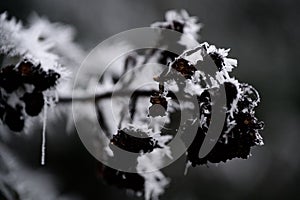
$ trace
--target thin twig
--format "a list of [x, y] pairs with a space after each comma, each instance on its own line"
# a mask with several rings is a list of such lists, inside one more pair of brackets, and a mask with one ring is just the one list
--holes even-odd
[[120, 97], [131, 96], [133, 95], [142, 97], [143, 96], [145, 97], [150, 96], [156, 91], [152, 90], [141, 90], [139, 91], [124, 91], [108, 92], [100, 94], [90, 95], [78, 97], [74, 96], [75, 97], [69, 96], [59, 96], [59, 102], [57, 103], [69, 103], [73, 101], [82, 102], [87, 101], [91, 101], [97, 102], [104, 99], [115, 97]]

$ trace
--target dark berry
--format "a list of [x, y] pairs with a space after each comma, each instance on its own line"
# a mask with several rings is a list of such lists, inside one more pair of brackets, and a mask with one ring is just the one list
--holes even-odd
[[236, 87], [233, 83], [227, 82], [224, 83], [226, 93], [227, 107], [229, 110], [230, 106], [230, 105], [233, 101], [233, 100], [237, 98], [238, 91]]
[[42, 93], [40, 92], [34, 92], [32, 93], [25, 93], [23, 97], [21, 99], [24, 101], [25, 105], [25, 109], [26, 113], [30, 116], [37, 116], [42, 111], [44, 104], [44, 97]]
[[29, 61], [25, 60], [21, 62], [18, 66], [18, 72], [19, 72], [21, 76], [31, 76], [33, 71], [34, 64]]
[[6, 67], [5, 67], [0, 70], [0, 87], [4, 88], [6, 92], [10, 93], [14, 91], [19, 88], [22, 84], [20, 77], [18, 73], [13, 65], [11, 65]]
[[173, 26], [174, 30], [179, 32], [182, 33], [183, 33], [184, 29], [184, 24], [180, 22], [176, 21], [173, 21]]
[[22, 111], [22, 107], [18, 105], [14, 108], [8, 105], [7, 104], [4, 117], [4, 121], [7, 126], [13, 131], [18, 132], [22, 131], [24, 127], [24, 117]]
[[53, 87], [56, 85], [57, 81], [60, 77], [60, 74], [59, 74], [53, 70], [48, 70], [48, 72], [42, 71], [39, 70], [37, 76], [36, 74], [36, 79], [34, 83], [36, 91], [44, 91]]
[[181, 73], [186, 79], [190, 79], [193, 74], [194, 74], [197, 69], [186, 60], [181, 58], [179, 59], [178, 59], [172, 64], [172, 68], [173, 68], [177, 71]]

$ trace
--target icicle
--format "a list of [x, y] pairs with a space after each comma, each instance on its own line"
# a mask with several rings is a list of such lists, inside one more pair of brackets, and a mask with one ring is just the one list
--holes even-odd
[[47, 107], [48, 102], [46, 98], [45, 99], [44, 110], [43, 123], [42, 138], [41, 154], [41, 165], [45, 165], [45, 158], [46, 142], [46, 131], [47, 115]]
[[188, 170], [190, 167], [191, 165], [192, 167], [192, 163], [189, 161], [187, 161], [184, 172], [184, 176], [186, 176], [188, 172]]

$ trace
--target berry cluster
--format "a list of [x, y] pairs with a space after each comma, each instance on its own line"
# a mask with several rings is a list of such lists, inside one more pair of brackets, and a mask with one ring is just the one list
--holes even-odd
[[[200, 107], [200, 116], [207, 120], [205, 122], [202, 126], [198, 127], [197, 134], [192, 144], [188, 149], [187, 159], [195, 166], [201, 164], [225, 162], [234, 158], [238, 158], [247, 159], [250, 154], [251, 147], [254, 146], [263, 144], [262, 139], [258, 132], [264, 128], [264, 124], [255, 117], [255, 108], [259, 102], [258, 92], [251, 86], [247, 84], [235, 82], [228, 82], [230, 81], [224, 83], [227, 100], [227, 109], [226, 118], [222, 132], [216, 144], [210, 153], [203, 158], [199, 158], [198, 155], [200, 148], [203, 142], [209, 127], [211, 114], [211, 102], [209, 94], [207, 91], [203, 92], [198, 99]], [[212, 58], [218, 58], [214, 60], [216, 65], [221, 68], [223, 66], [223, 62], [220, 56], [213, 55]]]
[[[57, 80], [60, 78], [60, 74], [51, 69], [45, 72], [40, 65], [34, 65], [31, 61], [27, 60], [22, 60], [19, 64], [15, 65], [10, 65], [6, 67], [1, 68], [0, 73], [0, 119], [13, 131], [22, 131], [24, 127], [25, 117], [25, 113], [29, 116], [37, 116], [42, 110], [45, 103], [44, 98], [43, 92], [53, 87], [57, 84]], [[17, 102], [14, 106], [8, 102], [13, 95], [18, 97], [12, 101]]]
[[[195, 139], [191, 145], [188, 150], [188, 155], [187, 157], [194, 167], [199, 164], [205, 164], [208, 162], [214, 163], [225, 162], [228, 160], [235, 158], [240, 158], [247, 159], [249, 156], [251, 147], [262, 144], [262, 139], [258, 132], [258, 131], [263, 129], [263, 122], [258, 121], [258, 120], [254, 115], [253, 109], [255, 106], [255, 101], [258, 99], [251, 99], [248, 90], [256, 92], [252, 87], [246, 84], [242, 84], [238, 86], [241, 91], [241, 95], [238, 99], [236, 113], [235, 111], [232, 118], [228, 112], [226, 115], [226, 120], [220, 137], [218, 141], [210, 153], [205, 157], [200, 159], [198, 156], [199, 151], [205, 137], [207, 131], [207, 127], [199, 127]], [[237, 98], [237, 86], [232, 83], [226, 81], [225, 88], [227, 96], [227, 107], [232, 105], [234, 98]], [[209, 102], [206, 101], [205, 104], [209, 105]], [[235, 123], [234, 125], [230, 125], [234, 121]], [[209, 120], [207, 122], [209, 125]]]
[[[200, 149], [205, 138], [210, 124], [212, 104], [210, 96], [209, 89], [204, 90], [197, 98], [199, 107], [199, 115], [202, 120], [199, 125], [196, 135], [192, 143], [187, 150], [187, 160], [191, 162], [193, 166], [209, 162], [214, 163], [225, 162], [228, 160], [235, 158], [248, 158], [250, 154], [250, 150], [252, 146], [261, 145], [263, 142], [261, 137], [258, 132], [263, 129], [263, 122], [260, 122], [255, 116], [255, 112], [254, 108], [258, 105], [259, 101], [258, 92], [250, 85], [228, 80], [222, 84], [224, 84], [227, 101], [227, 109], [226, 118], [221, 135], [217, 143], [209, 154], [205, 157], [200, 159], [198, 156]], [[174, 59], [170, 57], [168, 58], [174, 61], [167, 64], [179, 73], [170, 72], [168, 68], [156, 79], [161, 84], [171, 78], [176, 81], [178, 87], [181, 91], [185, 86], [185, 79], [192, 79], [192, 78], [197, 70], [197, 68], [188, 61], [180, 57]], [[225, 68], [224, 56], [215, 51], [207, 54], [214, 62], [220, 72]], [[200, 76], [200, 85], [207, 85], [204, 80]], [[178, 73], [184, 79], [178, 77]], [[163, 54], [162, 56], [167, 56], [167, 54]], [[167, 94], [166, 96], [171, 96]]]
[[24, 87], [24, 84], [34, 85], [34, 91], [41, 92], [46, 90], [56, 85], [57, 81], [60, 77], [60, 74], [51, 69], [45, 71], [39, 64], [36, 66], [31, 62], [27, 60], [23, 60], [18, 64], [16, 66], [12, 65], [5, 67], [0, 70], [0, 85], [7, 93], [11, 93], [19, 88]]

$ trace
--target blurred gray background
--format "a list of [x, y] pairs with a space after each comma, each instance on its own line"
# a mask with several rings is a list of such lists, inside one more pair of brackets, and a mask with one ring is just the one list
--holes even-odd
[[[265, 141], [265, 146], [253, 149], [252, 156], [247, 160], [234, 160], [216, 165], [202, 166], [190, 169], [188, 174], [184, 177], [184, 158], [165, 169], [166, 174], [173, 180], [165, 195], [160, 199], [182, 200], [231, 199], [300, 199], [300, 93], [299, 89], [300, 69], [299, 63], [300, 9], [300, 1], [292, 0], [247, 0], [241, 1], [225, 0], [154, 0], [150, 1], [142, 0], [92, 0], [86, 1], [72, 0], [68, 1], [54, 0], [28, 0], [24, 1], [6, 0], [0, 0], [0, 12], [7, 11], [12, 15], [25, 21], [30, 14], [34, 12], [54, 22], [61, 22], [72, 25], [77, 31], [76, 41], [87, 50], [91, 49], [101, 41], [114, 34], [133, 28], [149, 26], [153, 22], [162, 20], [165, 12], [170, 9], [186, 9], [191, 15], [198, 16], [200, 21], [204, 26], [200, 33], [201, 37], [200, 41], [207, 41], [219, 47], [231, 48], [230, 57], [238, 58], [239, 66], [233, 73], [241, 82], [247, 82], [251, 84], [260, 92], [262, 101], [257, 110], [257, 116], [265, 122], [265, 129], [262, 133]], [[40, 170], [49, 170], [61, 179], [60, 193], [76, 193], [84, 199], [135, 199], [135, 197], [124, 195], [126, 192], [99, 182], [94, 176], [93, 171], [95, 164], [93, 159], [86, 151], [79, 140], [76, 134], [67, 136], [62, 133], [59, 141], [49, 138], [48, 143], [49, 154], [47, 159], [48, 165], [44, 168], [39, 167], [39, 151], [40, 139], [38, 134], [33, 140], [15, 136], [16, 151], [28, 166]], [[31, 142], [30, 148], [22, 148], [25, 142]]]

